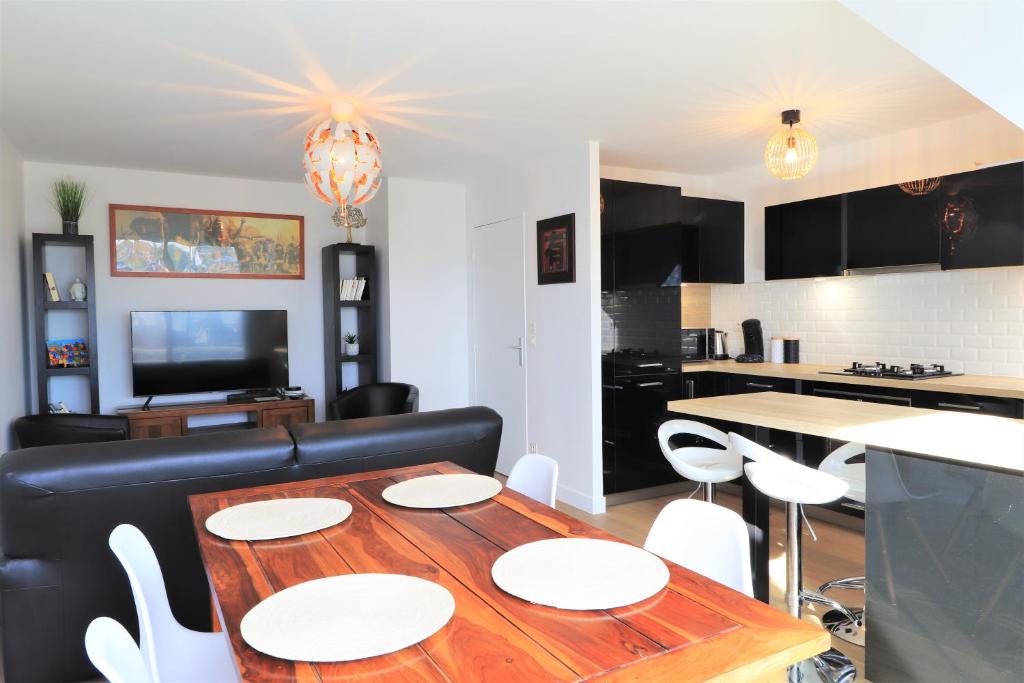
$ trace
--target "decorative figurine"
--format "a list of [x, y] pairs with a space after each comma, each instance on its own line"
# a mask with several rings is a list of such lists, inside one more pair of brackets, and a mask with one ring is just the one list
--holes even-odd
[[86, 301], [87, 295], [87, 288], [80, 278], [76, 277], [74, 283], [70, 286], [69, 291], [72, 300], [76, 302], [82, 302]]

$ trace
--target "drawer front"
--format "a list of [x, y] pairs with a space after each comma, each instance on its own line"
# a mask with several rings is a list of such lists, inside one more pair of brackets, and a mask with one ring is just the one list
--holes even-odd
[[915, 391], [912, 396], [913, 406], [939, 410], [948, 410], [966, 413], [990, 415], [1013, 418], [1020, 418], [1022, 401], [1017, 399], [974, 395], [924, 391]]
[[286, 426], [294, 424], [305, 423], [309, 421], [307, 407], [304, 405], [279, 407], [263, 410], [262, 427]]
[[134, 418], [130, 420], [130, 435], [132, 439], [138, 439], [182, 436], [182, 418], [177, 416], [164, 416], [161, 417]]
[[739, 394], [772, 391], [786, 393], [795, 393], [795, 381], [791, 379], [755, 376], [756, 375], [731, 375], [728, 382], [729, 394]]
[[912, 406], [912, 393], [908, 390], [860, 385], [815, 382], [809, 383], [803, 388], [805, 394], [828, 398], [894, 405]]

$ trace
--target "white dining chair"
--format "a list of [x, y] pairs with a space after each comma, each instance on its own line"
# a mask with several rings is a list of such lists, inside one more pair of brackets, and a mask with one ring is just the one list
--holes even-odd
[[556, 507], [556, 492], [558, 473], [558, 463], [554, 459], [544, 455], [531, 453], [523, 456], [515, 463], [508, 477], [506, 484], [507, 488], [518, 492], [551, 507]]
[[725, 507], [699, 500], [681, 499], [670, 503], [662, 509], [652, 525], [644, 545], [646, 550], [752, 597], [753, 593], [748, 530], [741, 516]]
[[153, 680], [176, 683], [237, 681], [238, 677], [226, 634], [198, 632], [182, 627], [174, 617], [169, 605], [163, 576], [156, 556], [150, 543], [139, 529], [131, 525], [121, 524], [110, 534], [109, 545], [127, 573], [135, 601], [139, 624], [141, 650]]
[[93, 620], [88, 626], [85, 637], [85, 648], [91, 662], [105, 679], [111, 683], [151, 683], [152, 679], [144, 658], [137, 644], [125, 628], [117, 621], [108, 617], [100, 617]]

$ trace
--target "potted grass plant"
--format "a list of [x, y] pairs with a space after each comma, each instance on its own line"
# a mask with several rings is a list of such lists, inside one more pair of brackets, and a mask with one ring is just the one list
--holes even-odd
[[78, 224], [88, 199], [88, 189], [85, 182], [66, 178], [61, 178], [53, 181], [51, 188], [53, 205], [61, 217], [63, 235], [78, 235]]
[[344, 334], [345, 350], [347, 355], [354, 356], [359, 354], [359, 338], [357, 334], [353, 333]]

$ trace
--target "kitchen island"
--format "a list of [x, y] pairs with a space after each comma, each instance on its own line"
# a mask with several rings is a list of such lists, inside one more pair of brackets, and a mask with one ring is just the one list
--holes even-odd
[[[765, 430], [778, 430], [864, 443], [867, 448], [867, 504], [865, 527], [868, 626], [865, 656], [867, 677], [872, 680], [929, 681], [941, 680], [1024, 681], [1024, 420], [770, 392], [668, 402], [668, 411], [692, 417], [728, 421], [762, 440]], [[744, 482], [744, 516], [755, 528], [755, 572], [767, 576], [767, 501]]]

